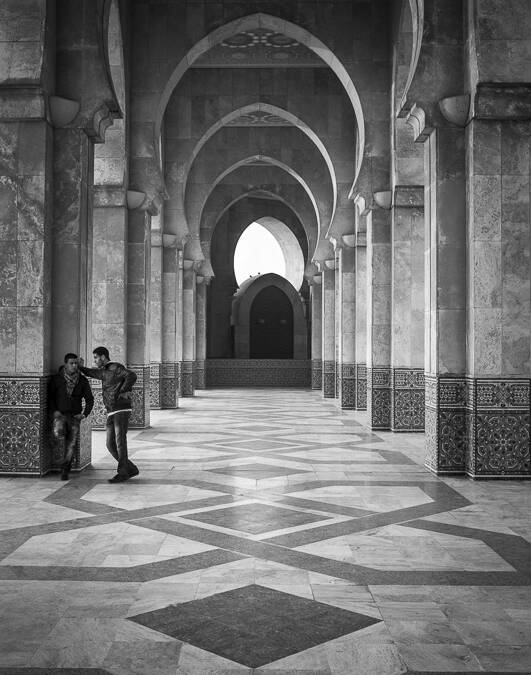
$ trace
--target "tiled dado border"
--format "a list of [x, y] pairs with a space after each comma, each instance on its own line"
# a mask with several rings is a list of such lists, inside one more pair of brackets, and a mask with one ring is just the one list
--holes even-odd
[[207, 359], [205, 362], [206, 382], [207, 387], [278, 387], [311, 388], [311, 360], [275, 359]]
[[397, 432], [423, 432], [425, 425], [425, 384], [423, 368], [416, 368], [394, 367], [391, 372], [391, 430]]
[[178, 407], [179, 371], [179, 363], [166, 362], [162, 363], [150, 363], [150, 409], [170, 409]]
[[531, 380], [518, 378], [479, 378], [426, 376], [426, 467], [439, 474], [465, 473], [473, 478], [529, 477], [531, 473], [530, 458], [530, 418]]
[[356, 395], [355, 410], [367, 410], [367, 369], [365, 363], [355, 363], [356, 373], [355, 377], [356, 381]]
[[194, 364], [194, 385], [196, 389], [202, 390], [206, 389], [205, 360], [197, 359]]
[[335, 398], [336, 380], [336, 373], [335, 375], [336, 368], [335, 361], [324, 360], [322, 363], [322, 384], [323, 396], [326, 398]]
[[312, 359], [311, 388], [314, 390], [322, 390], [322, 359]]
[[[60, 467], [62, 460], [51, 434], [51, 421], [47, 405], [47, 389], [49, 380], [49, 376], [29, 377], [0, 377], [0, 474], [44, 475], [49, 471]], [[83, 422], [81, 426], [80, 442], [75, 452], [72, 466], [73, 470], [80, 470], [91, 463], [91, 423], [90, 419]]]
[[530, 407], [531, 403], [531, 379], [467, 378], [467, 398], [466, 405], [467, 439], [465, 469], [468, 475], [475, 478], [512, 477], [531, 477]]
[[340, 375], [340, 403], [341, 409], [351, 410], [355, 409], [356, 399], [356, 365], [353, 363], [342, 363], [340, 366], [341, 377]]
[[182, 361], [180, 364], [180, 371], [181, 375], [180, 380], [180, 393], [182, 397], [194, 397], [194, 361]]
[[367, 368], [367, 424], [372, 429], [389, 430], [391, 427], [391, 368], [384, 366]]

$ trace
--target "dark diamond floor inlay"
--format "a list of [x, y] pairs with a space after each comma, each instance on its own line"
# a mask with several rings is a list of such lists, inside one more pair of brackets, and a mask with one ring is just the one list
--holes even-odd
[[254, 463], [248, 464], [209, 469], [210, 472], [247, 478], [258, 480], [275, 477], [303, 473], [308, 473], [308, 471], [298, 468], [277, 466], [265, 464]]
[[260, 534], [277, 530], [299, 526], [322, 520], [326, 520], [329, 516], [320, 515], [258, 503], [254, 503], [206, 511], [194, 514], [185, 514], [184, 518], [198, 521], [252, 534]]
[[131, 617], [129, 620], [249, 667], [256, 668], [377, 623], [378, 619], [254, 584], [248, 586]]

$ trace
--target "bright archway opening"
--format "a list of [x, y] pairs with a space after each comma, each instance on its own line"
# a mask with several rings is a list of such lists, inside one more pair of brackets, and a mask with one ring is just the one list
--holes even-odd
[[303, 283], [304, 267], [304, 259], [298, 240], [290, 229], [282, 222], [274, 218], [266, 217], [250, 224], [241, 235], [236, 246], [234, 257], [234, 269], [236, 280], [239, 286], [251, 277], [270, 273], [274, 273], [286, 279], [299, 291]]

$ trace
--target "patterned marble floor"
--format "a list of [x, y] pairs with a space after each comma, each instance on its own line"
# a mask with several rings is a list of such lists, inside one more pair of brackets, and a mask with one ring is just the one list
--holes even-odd
[[209, 390], [192, 399], [184, 399], [179, 410], [152, 413], [152, 429], [130, 432], [130, 451], [142, 473], [125, 484], [107, 484], [114, 467], [104, 448], [103, 432], [94, 432], [94, 467], [62, 484], [57, 478], [0, 478], [0, 673], [225, 674], [230, 673], [384, 675], [398, 673], [531, 672], [531, 495], [528, 482], [472, 482], [463, 478], [439, 479], [423, 469], [422, 435], [367, 432], [360, 413], [342, 413], [316, 391], [270, 390]]

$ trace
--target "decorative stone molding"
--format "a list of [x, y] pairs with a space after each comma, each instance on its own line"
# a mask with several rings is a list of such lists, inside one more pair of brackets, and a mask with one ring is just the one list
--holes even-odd
[[322, 363], [322, 376], [323, 396], [326, 398], [335, 398], [336, 390], [336, 385], [335, 381], [336, 377], [335, 368], [335, 362], [331, 361], [324, 360]]
[[349, 248], [354, 248], [356, 245], [356, 236], [353, 232], [352, 234], [346, 234], [341, 237], [343, 244]]
[[336, 260], [334, 259], [328, 259], [324, 261], [324, 267], [329, 270], [334, 270], [336, 267]]
[[512, 84], [508, 85], [499, 83], [480, 83], [476, 89], [473, 114], [475, 119], [496, 120], [531, 120], [531, 84]]
[[322, 390], [322, 359], [313, 359], [312, 362], [311, 388], [314, 390]]
[[182, 264], [183, 270], [189, 270], [193, 268], [194, 266], [194, 261], [189, 259], [183, 259]]
[[466, 404], [467, 414], [468, 441], [466, 449], [466, 473], [473, 478], [514, 477], [531, 477], [531, 445], [530, 440], [531, 422], [530, 417], [531, 383], [530, 379], [466, 378], [467, 396]]
[[391, 368], [386, 366], [379, 366], [377, 367], [367, 368], [367, 411], [368, 415], [367, 422], [368, 426], [372, 429], [377, 429], [386, 430], [391, 428]]
[[430, 135], [433, 131], [433, 127], [432, 127], [426, 123], [426, 115], [424, 110], [416, 104], [413, 104], [406, 116], [406, 122], [413, 128], [414, 140], [416, 142], [424, 142]]
[[312, 281], [313, 283], [318, 285], [322, 285], [322, 278], [321, 274], [317, 274], [312, 277]]
[[425, 375], [425, 412], [426, 456], [425, 465], [431, 470], [438, 474], [463, 474], [465, 469], [465, 457], [467, 450], [466, 410], [467, 394], [466, 380], [464, 376], [439, 376]]
[[425, 389], [424, 372], [422, 368], [393, 368], [391, 383], [391, 430], [397, 432], [417, 432], [424, 431], [425, 421]]
[[112, 124], [114, 120], [118, 117], [118, 113], [112, 110], [104, 103], [95, 111], [89, 124], [85, 130], [88, 136], [92, 139], [94, 143], [105, 143], [105, 132]]
[[143, 205], [146, 198], [146, 194], [144, 192], [132, 190], [127, 190], [126, 196], [126, 200], [127, 208], [130, 210], [138, 209]]
[[258, 359], [207, 359], [205, 362], [206, 382], [207, 387], [292, 387], [309, 388], [311, 384], [311, 373], [312, 365], [309, 360], [269, 359], [264, 360]]
[[381, 191], [373, 193], [374, 202], [381, 208], [385, 210], [390, 210], [392, 205], [392, 191], [388, 190], [389, 191]]
[[439, 101], [439, 108], [444, 118], [451, 123], [460, 127], [465, 127], [468, 119], [470, 108], [470, 95], [467, 94], [444, 98]]
[[80, 103], [77, 101], [56, 96], [50, 96], [48, 100], [50, 120], [52, 125], [56, 128], [62, 128], [68, 126], [78, 115], [80, 108]]

